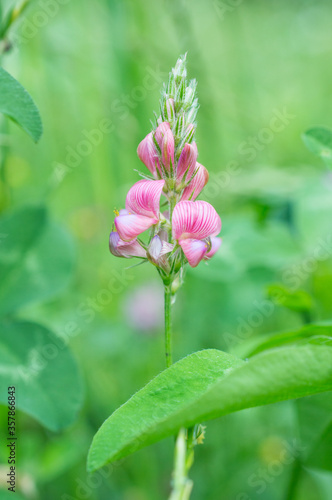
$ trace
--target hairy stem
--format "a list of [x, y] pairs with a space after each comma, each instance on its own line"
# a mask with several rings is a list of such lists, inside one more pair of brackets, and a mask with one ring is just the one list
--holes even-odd
[[170, 367], [172, 363], [172, 333], [171, 310], [171, 284], [165, 285], [164, 290], [164, 301], [165, 323], [165, 346], [166, 368]]
[[[171, 495], [168, 500], [189, 500], [193, 485], [192, 481], [188, 479], [188, 473], [193, 461], [193, 428], [187, 430], [181, 427], [176, 440], [176, 443], [174, 461], [174, 466], [172, 475], [173, 479], [173, 485]], [[171, 316], [172, 300], [171, 283], [164, 286], [165, 308], [165, 346], [166, 368], [170, 367], [172, 363], [172, 327]]]
[[188, 430], [188, 439], [186, 436], [186, 431], [183, 427], [179, 432], [176, 442], [174, 462], [173, 479], [173, 489], [169, 498], [169, 500], [189, 500], [193, 485], [192, 480], [188, 479], [187, 475], [193, 460], [193, 455], [192, 442], [190, 439], [190, 430]]

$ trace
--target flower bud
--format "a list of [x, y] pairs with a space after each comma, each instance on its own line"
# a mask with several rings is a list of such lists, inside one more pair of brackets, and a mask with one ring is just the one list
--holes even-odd
[[192, 123], [188, 125], [185, 131], [185, 133], [182, 142], [184, 143], [182, 144], [189, 143], [189, 144], [192, 142], [196, 129], [195, 125], [193, 125]]
[[165, 167], [167, 171], [172, 173], [172, 171], [174, 167], [174, 138], [171, 130], [167, 130], [165, 134], [164, 135], [162, 145], [162, 160]]
[[197, 81], [194, 79], [190, 81], [188, 87], [186, 88], [185, 95], [185, 103], [187, 107], [189, 107], [193, 105], [195, 99], [197, 86]]
[[174, 99], [171, 98], [166, 100], [165, 105], [164, 114], [167, 121], [172, 123], [175, 117]]

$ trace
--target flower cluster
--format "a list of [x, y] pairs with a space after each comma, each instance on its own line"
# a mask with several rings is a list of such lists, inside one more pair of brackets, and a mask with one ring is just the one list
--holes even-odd
[[[208, 181], [208, 172], [204, 166], [197, 162], [198, 151], [194, 139], [198, 106], [196, 95], [196, 81], [192, 80], [187, 84], [186, 74], [185, 55], [178, 60], [169, 77], [169, 81], [163, 89], [160, 104], [160, 116], [156, 116], [153, 130], [139, 144], [137, 152], [140, 159], [149, 171], [149, 175], [141, 174], [143, 179], [134, 184], [127, 194], [125, 208], [116, 213], [114, 223], [115, 227], [110, 236], [110, 250], [113, 255], [126, 258], [137, 257], [148, 260], [156, 266], [165, 284], [173, 283], [177, 276], [181, 282], [184, 264], [188, 262], [191, 267], [196, 267], [200, 261], [210, 259], [220, 247], [221, 239], [217, 237], [221, 229], [221, 220], [214, 208], [208, 202], [196, 200]], [[139, 236], [150, 228], [149, 240], [145, 242]], [[162, 211], [160, 207], [167, 206], [168, 210]]]

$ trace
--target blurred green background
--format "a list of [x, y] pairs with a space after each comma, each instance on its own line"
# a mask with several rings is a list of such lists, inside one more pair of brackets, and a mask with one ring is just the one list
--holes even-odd
[[[28, 89], [41, 111], [45, 133], [37, 146], [12, 123], [5, 169], [12, 208], [30, 204], [47, 205], [52, 218], [68, 230], [76, 248], [76, 265], [70, 284], [58, 298], [21, 309], [20, 316], [46, 325], [63, 337], [69, 324], [77, 325], [69, 343], [85, 380], [85, 403], [77, 421], [67, 430], [58, 434], [44, 429], [30, 417], [19, 414], [19, 440], [20, 488], [23, 498], [39, 499], [154, 500], [167, 497], [172, 464], [173, 441], [169, 439], [143, 450], [107, 470], [106, 477], [86, 475], [85, 460], [92, 437], [106, 417], [164, 368], [162, 313], [162, 286], [153, 267], [145, 265], [127, 269], [134, 261], [113, 258], [108, 252], [108, 236], [113, 224], [113, 210], [123, 206], [127, 189], [140, 178], [134, 169], [145, 170], [135, 154], [138, 143], [150, 130], [150, 120], [158, 109], [160, 88], [179, 55], [188, 52], [188, 74], [198, 80], [199, 104], [197, 139], [200, 162], [210, 171], [210, 183], [201, 197], [214, 204], [223, 221], [223, 246], [214, 260], [187, 272], [186, 281], [177, 298], [174, 316], [174, 359], [208, 346], [226, 350], [240, 349], [244, 338], [250, 339], [268, 332], [298, 328], [307, 320], [332, 320], [331, 294], [332, 280], [332, 177], [302, 143], [301, 134], [312, 125], [330, 125], [332, 112], [331, 85], [331, 4], [327, 1], [302, 0], [180, 1], [41, 0], [32, 4], [12, 33], [14, 48], [3, 60], [4, 67]], [[301, 446], [297, 404], [290, 402], [246, 411], [209, 423], [204, 446], [198, 447], [191, 475], [195, 482], [193, 500], [293, 500], [331, 499], [332, 462], [324, 458], [324, 467], [302, 467], [296, 492], [287, 497], [289, 481], [298, 463], [293, 447]], [[300, 289], [308, 293], [309, 307], [298, 310], [268, 301], [268, 286], [276, 283], [296, 294]], [[319, 416], [313, 403], [307, 413], [308, 425], [314, 427]], [[289, 463], [279, 462], [280, 452], [291, 448]], [[53, 248], [61, 255], [61, 242]]]

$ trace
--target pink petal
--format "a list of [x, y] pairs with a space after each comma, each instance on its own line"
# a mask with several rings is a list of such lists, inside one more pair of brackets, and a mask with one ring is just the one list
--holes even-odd
[[221, 227], [221, 221], [219, 216], [213, 207], [208, 203], [204, 201], [181, 201], [175, 205], [172, 220], [172, 226], [173, 238], [176, 240], [181, 240], [189, 238], [194, 239], [202, 239], [219, 234]]
[[174, 169], [174, 138], [171, 130], [167, 130], [164, 135], [162, 143], [162, 161], [165, 167], [168, 172], [170, 171], [170, 164], [172, 164], [172, 168]]
[[202, 164], [196, 163], [196, 167], [198, 170], [194, 177], [186, 188], [185, 188], [181, 197], [181, 201], [190, 199], [194, 201], [200, 193], [207, 183], [209, 178], [209, 174], [207, 170]]
[[159, 170], [159, 161], [158, 156], [154, 142], [153, 137], [153, 133], [151, 132], [141, 141], [137, 149], [137, 154], [140, 159], [154, 176], [157, 177], [156, 170], [156, 166]]
[[159, 208], [160, 198], [165, 182], [164, 180], [140, 180], [132, 186], [127, 195], [126, 200], [126, 208], [128, 212], [156, 219], [154, 223], [158, 221], [160, 212]]
[[199, 240], [193, 239], [186, 239], [178, 241], [187, 259], [190, 266], [195, 268], [204, 257], [207, 253], [209, 248], [207, 242]]
[[137, 236], [158, 222], [158, 218], [147, 217], [143, 215], [131, 214], [121, 214], [115, 218], [114, 223], [117, 231], [121, 239], [126, 242], [129, 242], [136, 238]]
[[109, 247], [112, 254], [116, 256], [126, 258], [139, 257], [146, 258], [146, 251], [142, 247], [137, 240], [128, 243], [121, 240], [119, 234], [116, 232], [111, 232], [109, 242]]
[[186, 177], [189, 181], [194, 172], [196, 167], [196, 162], [198, 153], [197, 146], [195, 142], [191, 144], [186, 143], [181, 153], [177, 166], [176, 177], [178, 181], [181, 181], [186, 171], [188, 170]]
[[161, 239], [159, 235], [157, 233], [152, 239], [149, 246], [148, 251], [149, 255], [152, 259], [154, 261], [158, 261], [158, 259], [166, 254], [171, 252], [173, 250], [174, 246], [174, 245], [167, 242]]
[[167, 122], [162, 122], [157, 128], [155, 132], [155, 138], [158, 144], [161, 151], [162, 151], [162, 145], [164, 136], [166, 133], [166, 132], [170, 130], [170, 124]]
[[206, 260], [210, 259], [218, 250], [220, 247], [222, 242], [222, 238], [216, 237], [212, 237], [211, 240], [211, 248], [204, 258]]
[[160, 256], [160, 255], [162, 248], [162, 241], [158, 235], [155, 235], [152, 239], [150, 243], [148, 248], [148, 252], [149, 258], [151, 258], [153, 262], [157, 262], [157, 261]]
[[162, 247], [161, 251], [160, 256], [163, 256], [169, 253], [173, 250], [174, 246], [174, 245], [165, 241], [162, 241]]

